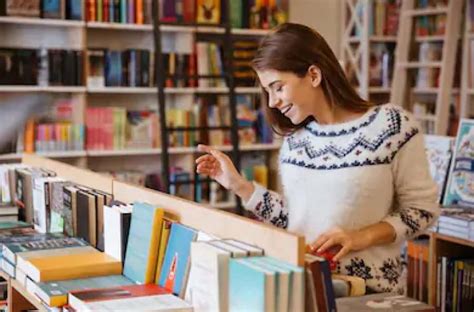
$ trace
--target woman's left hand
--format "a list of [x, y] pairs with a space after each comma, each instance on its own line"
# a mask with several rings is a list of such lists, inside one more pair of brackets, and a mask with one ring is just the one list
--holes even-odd
[[364, 231], [346, 231], [338, 227], [335, 227], [328, 231], [321, 234], [315, 242], [309, 245], [311, 252], [315, 254], [323, 253], [328, 250], [332, 247], [340, 246], [341, 248], [333, 258], [332, 261], [338, 261], [347, 254], [352, 251], [357, 251], [365, 249], [370, 246], [370, 240]]

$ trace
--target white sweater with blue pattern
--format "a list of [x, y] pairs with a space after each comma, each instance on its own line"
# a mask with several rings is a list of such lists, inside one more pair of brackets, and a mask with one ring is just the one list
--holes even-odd
[[372, 247], [364, 251], [350, 253], [338, 263], [337, 270], [341, 273], [365, 278], [368, 288], [375, 292], [400, 291], [405, 287], [401, 275], [400, 249], [403, 241], [421, 233], [433, 223], [439, 214], [436, 185], [430, 175], [424, 147], [423, 135], [413, 117], [398, 106], [387, 104], [373, 108], [357, 120], [335, 125], [320, 125], [314, 122], [286, 137], [280, 151], [280, 171], [284, 192], [283, 196], [258, 185], [245, 207], [264, 221], [305, 236], [307, 243], [311, 243], [324, 231], [336, 226], [346, 230], [354, 230], [383, 221], [392, 225], [396, 231], [396, 241], [391, 244]]

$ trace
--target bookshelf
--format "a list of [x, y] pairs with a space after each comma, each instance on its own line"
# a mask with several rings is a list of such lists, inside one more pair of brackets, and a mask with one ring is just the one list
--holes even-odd
[[394, 52], [397, 40], [397, 36], [399, 9], [398, 4], [394, 1], [362, 0], [345, 0], [342, 6], [343, 26], [341, 50], [342, 61], [347, 75], [352, 84], [363, 98], [378, 104], [388, 103], [392, 78]]
[[467, 240], [432, 232], [430, 235], [430, 243], [429, 247], [430, 251], [429, 256], [429, 273], [428, 286], [429, 304], [436, 306], [438, 286], [437, 285], [438, 272], [437, 268], [438, 258], [443, 256], [456, 257], [472, 257], [474, 250], [474, 241]]
[[[91, 86], [87, 83], [90, 67], [88, 51], [95, 49], [106, 49], [123, 51], [129, 49], [145, 49], [155, 54], [155, 27], [160, 31], [160, 43], [165, 50], [170, 41], [190, 52], [196, 38], [216, 38], [229, 47], [234, 40], [252, 38], [256, 40], [269, 33], [269, 29], [245, 28], [236, 28], [226, 21], [217, 25], [183, 24], [167, 24], [159, 22], [155, 25], [151, 14], [152, 10], [145, 15], [143, 24], [99, 21], [89, 17], [87, 1], [82, 1], [82, 20], [53, 19], [9, 16], [0, 16], [0, 34], [3, 48], [22, 48], [37, 49], [41, 47], [48, 49], [73, 49], [81, 52], [83, 59], [83, 79], [80, 86], [0, 85], [0, 94], [12, 95], [20, 93], [44, 93], [53, 95], [54, 99], [69, 98], [80, 107], [78, 115], [74, 118], [74, 122], [85, 126], [89, 118], [88, 109], [98, 107], [123, 107], [129, 110], [147, 110], [158, 112], [157, 99], [163, 94], [167, 103], [173, 97], [178, 100], [210, 96], [227, 96], [231, 99], [239, 95], [257, 95], [261, 92], [260, 88], [252, 86], [240, 86], [228, 84], [224, 87], [166, 87], [160, 90], [152, 80], [147, 87], [103, 86]], [[42, 156], [54, 158], [75, 165], [99, 171], [112, 170], [124, 164], [125, 168], [133, 168], [138, 167], [146, 173], [165, 166], [167, 156], [177, 160], [179, 166], [188, 167], [193, 173], [192, 163], [197, 151], [194, 147], [170, 147], [166, 149], [161, 146], [137, 147], [122, 149], [92, 149], [85, 146], [83, 150], [37, 152]], [[234, 143], [227, 146], [216, 146], [220, 150], [235, 154], [254, 152], [264, 153], [268, 159], [275, 159], [271, 154], [278, 150], [278, 143], [242, 145], [239, 149], [236, 134]], [[10, 162], [20, 159], [24, 152], [16, 151], [0, 155], [0, 162]], [[155, 73], [159, 73], [156, 68], [150, 71], [151, 79], [156, 78]], [[111, 159], [110, 163], [106, 161], [109, 156]], [[234, 152], [232, 146], [238, 146]], [[227, 202], [220, 206], [228, 206]], [[158, 54], [164, 52], [160, 49]], [[229, 71], [226, 75], [231, 76]]]
[[398, 35], [393, 84], [390, 97], [390, 101], [413, 111], [420, 121], [425, 133], [443, 135], [448, 134], [449, 120], [449, 111], [453, 93], [453, 82], [455, 78], [455, 73], [457, 46], [460, 38], [460, 26], [462, 18], [462, 1], [449, 1], [444, 4], [422, 6], [421, 2], [412, 1], [402, 1], [400, 26]]

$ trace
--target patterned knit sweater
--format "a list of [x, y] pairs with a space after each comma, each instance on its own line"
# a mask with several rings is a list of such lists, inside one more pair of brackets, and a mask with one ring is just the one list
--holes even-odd
[[424, 148], [423, 137], [413, 117], [398, 106], [388, 104], [374, 107], [357, 120], [335, 125], [323, 125], [313, 122], [291, 135], [286, 137], [280, 151], [280, 171], [284, 192], [283, 196], [268, 190], [257, 184], [254, 192], [248, 202], [244, 203], [245, 208], [253, 212], [264, 221], [305, 236], [307, 243], [313, 243], [322, 232], [336, 226], [346, 230], [356, 230], [383, 221], [392, 225], [396, 232], [396, 239], [394, 243], [372, 247], [362, 251], [350, 253], [341, 259], [337, 266], [338, 273], [358, 276], [365, 279], [367, 287], [372, 291], [378, 292], [403, 291], [405, 284], [401, 277], [400, 248], [406, 239], [421, 233], [433, 223], [439, 214], [437, 199], [437, 188], [430, 175]]

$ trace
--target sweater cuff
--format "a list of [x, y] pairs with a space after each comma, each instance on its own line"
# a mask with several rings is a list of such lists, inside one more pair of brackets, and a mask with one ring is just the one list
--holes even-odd
[[406, 226], [402, 221], [399, 215], [391, 215], [382, 220], [382, 222], [385, 222], [389, 224], [394, 228], [396, 236], [395, 241], [392, 243], [399, 243], [405, 240], [406, 238]]
[[258, 203], [262, 202], [263, 196], [263, 195], [267, 190], [262, 186], [254, 181], [252, 181], [253, 184], [255, 188], [254, 191], [251, 196], [247, 202], [242, 202], [245, 209], [253, 212], [255, 209]]

